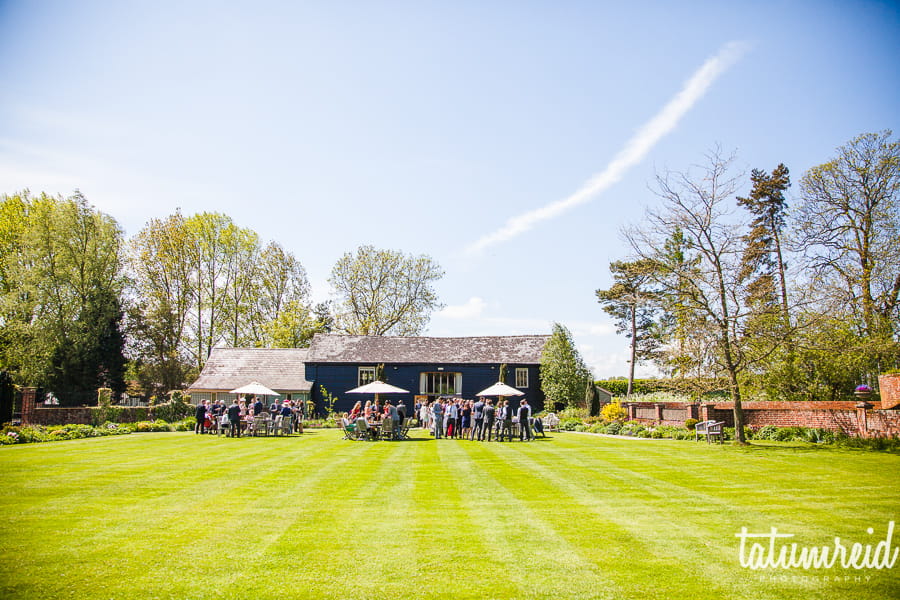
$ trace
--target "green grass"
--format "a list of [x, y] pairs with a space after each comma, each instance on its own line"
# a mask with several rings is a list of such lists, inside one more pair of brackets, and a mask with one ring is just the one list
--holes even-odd
[[801, 545], [831, 545], [836, 535], [846, 542], [874, 543], [883, 538], [889, 520], [900, 521], [900, 457], [891, 454], [784, 445], [740, 447], [660, 440], [627, 440], [563, 433], [525, 445], [421, 439], [396, 443], [344, 442], [336, 430], [320, 430], [289, 438], [228, 439], [182, 433], [144, 434], [0, 448], [0, 471], [4, 492], [0, 499], [0, 598], [671, 598], [900, 598], [900, 562], [891, 570], [752, 571], [739, 567], [737, 534], [744, 525], [752, 532], [789, 531]]

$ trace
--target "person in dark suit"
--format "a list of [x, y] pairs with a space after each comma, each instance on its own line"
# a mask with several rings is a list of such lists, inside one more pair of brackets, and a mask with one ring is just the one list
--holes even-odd
[[241, 408], [236, 398], [235, 398], [232, 405], [229, 407], [227, 412], [230, 424], [230, 433], [231, 437], [241, 437], [240, 423], [241, 419]]
[[518, 410], [518, 417], [520, 429], [520, 441], [533, 441], [533, 434], [530, 426], [531, 410], [526, 399], [523, 399], [520, 403]]
[[195, 434], [201, 434], [205, 433], [205, 422], [208, 409], [208, 401], [200, 401], [196, 408], [195, 415], [196, 419]]
[[489, 443], [492, 439], [492, 436], [495, 423], [495, 410], [491, 399], [487, 399], [484, 404], [483, 412], [484, 414], [484, 428], [479, 437], [479, 441], [483, 441], [485, 432]]
[[472, 440], [476, 439], [483, 440], [484, 412], [485, 405], [482, 399], [480, 397], [477, 402], [473, 403], [471, 415], [473, 421], [473, 425], [471, 433], [471, 438]]
[[254, 416], [262, 414], [265, 410], [264, 405], [261, 400], [257, 397], [252, 405], [253, 411]]

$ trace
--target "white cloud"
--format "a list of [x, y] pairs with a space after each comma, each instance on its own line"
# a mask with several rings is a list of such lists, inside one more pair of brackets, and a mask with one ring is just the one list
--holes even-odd
[[448, 319], [459, 320], [480, 318], [488, 304], [483, 299], [474, 295], [463, 304], [459, 305], [451, 305], [446, 307], [437, 313], [438, 316]]
[[639, 163], [660, 139], [673, 130], [681, 119], [703, 96], [715, 80], [742, 56], [748, 46], [741, 42], [729, 42], [715, 56], [710, 58], [687, 80], [682, 88], [654, 117], [644, 124], [602, 171], [594, 176], [578, 190], [566, 198], [511, 218], [498, 230], [484, 236], [467, 247], [466, 253], [471, 255], [480, 253], [489, 246], [507, 241], [530, 230], [541, 222], [554, 218], [575, 207], [588, 202], [620, 180], [630, 168]]

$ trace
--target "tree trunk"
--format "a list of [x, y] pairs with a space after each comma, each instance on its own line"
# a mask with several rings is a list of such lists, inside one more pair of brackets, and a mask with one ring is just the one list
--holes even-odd
[[636, 337], [637, 333], [636, 316], [636, 307], [632, 307], [631, 314], [631, 337], [630, 360], [630, 366], [626, 397], [630, 399], [633, 389], [634, 374], [635, 370], [636, 348]]

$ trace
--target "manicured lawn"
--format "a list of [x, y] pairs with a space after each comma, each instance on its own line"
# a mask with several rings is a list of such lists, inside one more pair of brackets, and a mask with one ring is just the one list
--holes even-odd
[[290, 438], [228, 439], [182, 433], [144, 434], [0, 448], [0, 598], [618, 598], [900, 598], [900, 562], [892, 569], [748, 570], [738, 564], [740, 527], [765, 534], [774, 526], [802, 545], [833, 545], [833, 538], [873, 545], [884, 538], [889, 520], [900, 521], [900, 455], [821, 448], [775, 446], [743, 448], [661, 440], [625, 440], [565, 433], [531, 443], [499, 444], [425, 439], [396, 443], [344, 442], [337, 431], [325, 429]]

